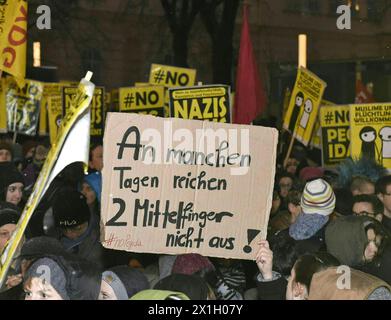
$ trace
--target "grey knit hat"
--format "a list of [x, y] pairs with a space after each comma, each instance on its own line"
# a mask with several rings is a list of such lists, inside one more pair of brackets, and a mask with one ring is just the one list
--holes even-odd
[[62, 268], [53, 260], [49, 258], [42, 258], [35, 261], [29, 268], [24, 277], [26, 281], [29, 278], [44, 278], [57, 292], [64, 300], [70, 300], [67, 291], [67, 281], [66, 276]]

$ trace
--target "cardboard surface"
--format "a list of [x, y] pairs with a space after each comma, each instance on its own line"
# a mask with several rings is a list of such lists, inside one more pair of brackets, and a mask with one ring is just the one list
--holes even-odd
[[104, 140], [104, 158], [101, 218], [101, 242], [107, 248], [137, 252], [180, 254], [193, 252], [208, 256], [244, 259], [254, 259], [258, 248], [257, 241], [266, 238], [267, 227], [271, 205], [274, 181], [278, 133], [275, 129], [251, 126], [232, 125], [212, 122], [176, 119], [166, 119], [145, 115], [122, 113], [109, 113], [106, 122]]

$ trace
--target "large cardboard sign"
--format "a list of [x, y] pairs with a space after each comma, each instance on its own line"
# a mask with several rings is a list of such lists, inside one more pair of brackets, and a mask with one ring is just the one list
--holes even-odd
[[205, 86], [200, 86], [188, 88], [169, 88], [170, 112], [171, 117], [186, 119], [208, 120], [216, 122], [231, 123], [230, 87], [225, 85], [209, 85]]
[[324, 167], [333, 167], [338, 165], [342, 161], [350, 156], [350, 135], [349, 106], [337, 105], [339, 106], [322, 106], [320, 109], [320, 113], [319, 117], [322, 130], [322, 163]]
[[[105, 101], [105, 91], [103, 87], [95, 87], [94, 95], [91, 104], [91, 133], [90, 131], [91, 136], [101, 137], [103, 134]], [[77, 86], [63, 87], [62, 100], [63, 110], [63, 114], [65, 114], [71, 105], [72, 101], [76, 95], [77, 91]]]
[[386, 168], [391, 169], [391, 103], [384, 103], [380, 104], [366, 104], [350, 105], [351, 146], [351, 154], [352, 158], [357, 158], [366, 157], [376, 161]]
[[121, 112], [132, 112], [151, 115], [164, 117], [165, 89], [161, 86], [152, 86], [144, 86], [124, 88], [119, 88], [119, 106]]
[[182, 68], [156, 64], [152, 64], [150, 71], [149, 83], [154, 85], [158, 85], [167, 87], [190, 86], [195, 85], [196, 73], [196, 69]]
[[285, 116], [283, 125], [285, 129], [290, 131], [295, 137], [298, 140], [302, 143], [307, 146], [310, 142], [315, 123], [317, 119], [319, 107], [321, 103], [324, 91], [327, 85], [324, 81], [308, 70], [302, 67], [300, 67], [298, 71], [297, 77], [294, 89], [292, 93], [289, 106]]
[[180, 254], [193, 252], [208, 256], [243, 259], [254, 259], [258, 248], [257, 240], [266, 238], [267, 227], [271, 205], [274, 181], [278, 131], [270, 128], [224, 124], [205, 121], [184, 120], [172, 118], [168, 119], [130, 113], [109, 113], [106, 122], [104, 140], [104, 155], [101, 228], [101, 242], [107, 248], [128, 251], [173, 254]]
[[33, 136], [36, 135], [39, 123], [39, 116], [41, 105], [41, 101], [43, 90], [43, 84], [37, 81], [27, 80], [24, 81], [25, 85], [20, 88], [14, 80], [10, 78], [6, 78], [8, 83], [5, 94], [7, 113], [7, 123], [8, 131], [16, 132], [21, 134]]

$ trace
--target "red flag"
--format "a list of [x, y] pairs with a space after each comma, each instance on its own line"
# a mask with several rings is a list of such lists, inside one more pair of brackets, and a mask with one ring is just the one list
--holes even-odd
[[259, 113], [265, 109], [267, 101], [266, 95], [258, 73], [258, 70], [253, 51], [250, 35], [248, 20], [248, 8], [245, 3], [243, 10], [243, 23], [242, 28], [236, 82], [236, 88], [234, 110], [234, 123], [241, 124], [250, 124], [256, 117]]
[[356, 92], [355, 103], [359, 104], [366, 103], [371, 103], [375, 102], [373, 97], [371, 93], [369, 92], [367, 88], [363, 83], [359, 77], [358, 77], [356, 81]]

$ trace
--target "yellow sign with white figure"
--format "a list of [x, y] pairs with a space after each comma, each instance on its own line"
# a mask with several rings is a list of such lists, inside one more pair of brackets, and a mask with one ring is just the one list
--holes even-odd
[[363, 157], [373, 160], [384, 166], [386, 168], [391, 169], [391, 103], [378, 103], [373, 104], [364, 104], [350, 105], [350, 117], [351, 139], [351, 154], [352, 158], [357, 159]]
[[292, 93], [289, 106], [284, 119], [284, 129], [289, 130], [297, 140], [307, 146], [311, 140], [312, 134], [318, 114], [319, 107], [322, 101], [323, 94], [327, 84], [317, 76], [305, 68], [300, 67], [298, 71], [296, 82]]

